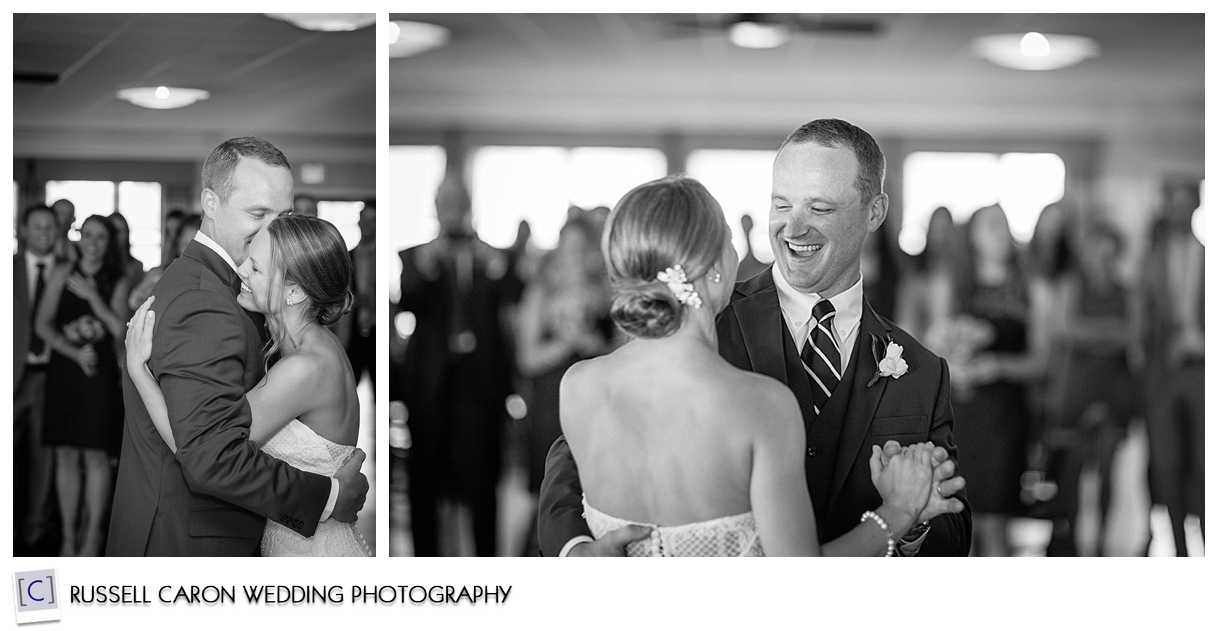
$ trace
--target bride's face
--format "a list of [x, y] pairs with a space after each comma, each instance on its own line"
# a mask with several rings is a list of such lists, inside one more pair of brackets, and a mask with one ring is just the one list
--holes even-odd
[[[270, 293], [281, 294], [282, 282], [276, 283], [272, 281], [276, 275], [272, 268], [272, 249], [268, 230], [264, 228], [257, 233], [248, 248], [248, 256], [238, 269], [238, 275], [242, 280], [238, 303], [247, 310], [259, 313], [268, 314], [279, 308], [279, 301]], [[272, 285], [279, 285], [281, 289], [277, 290]]]

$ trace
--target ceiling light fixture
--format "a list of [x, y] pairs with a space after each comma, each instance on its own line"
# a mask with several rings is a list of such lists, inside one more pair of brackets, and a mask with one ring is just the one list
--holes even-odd
[[209, 98], [210, 94], [206, 90], [160, 86], [158, 87], [138, 87], [119, 90], [116, 95], [120, 99], [124, 100], [141, 107], [152, 109], [175, 109], [184, 107]]
[[790, 35], [789, 29], [784, 25], [751, 21], [740, 21], [731, 25], [728, 32], [729, 40], [738, 47], [756, 49], [766, 49], [775, 48], [784, 44], [789, 41]]
[[1009, 68], [1034, 71], [1053, 70], [1068, 67], [1100, 55], [1099, 46], [1093, 39], [1081, 36], [1029, 32], [1021, 34], [1001, 34], [979, 37], [973, 41], [973, 49], [975, 54], [995, 64]]
[[418, 55], [430, 50], [444, 46], [450, 41], [451, 31], [445, 27], [428, 23], [412, 21], [394, 21], [389, 24], [390, 32], [389, 56], [393, 58], [400, 58]]
[[327, 32], [336, 32], [353, 31], [370, 26], [375, 23], [376, 13], [265, 13], [266, 17], [287, 22], [302, 29]]

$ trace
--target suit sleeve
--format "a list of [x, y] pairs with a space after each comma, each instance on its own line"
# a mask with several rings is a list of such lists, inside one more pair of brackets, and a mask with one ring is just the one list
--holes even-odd
[[242, 386], [245, 370], [246, 343], [242, 316], [210, 291], [192, 290], [174, 299], [158, 317], [154, 353], [162, 359], [155, 366], [178, 450], [176, 456], [190, 489], [228, 502], [273, 520], [305, 536], [312, 536], [329, 497], [331, 483], [328, 477], [299, 470], [261, 452], [249, 438], [251, 412]]
[[[955, 496], [964, 504], [964, 509], [959, 513], [941, 515], [931, 520], [931, 527], [919, 552], [919, 556], [968, 556], [971, 546], [971, 533], [972, 527], [971, 512], [964, 489], [963, 490]], [[958, 463], [957, 450], [952, 434], [954, 416], [951, 404], [950, 379], [947, 362], [940, 358], [941, 374], [939, 387], [935, 401], [929, 437], [934, 444], [944, 447], [948, 452], [949, 458]], [[967, 484], [967, 473], [957, 469], [957, 475], [965, 476]]]
[[538, 538], [542, 556], [558, 556], [566, 544], [572, 539], [579, 536], [592, 536], [583, 517], [582, 490], [575, 462], [564, 436], [560, 436], [552, 446], [547, 456], [544, 476], [541, 486], [538, 513]]

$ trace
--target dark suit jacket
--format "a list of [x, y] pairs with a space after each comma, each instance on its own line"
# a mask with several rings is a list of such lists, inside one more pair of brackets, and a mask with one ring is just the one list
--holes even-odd
[[[495, 425], [502, 414], [504, 400], [511, 391], [513, 358], [501, 319], [503, 309], [520, 297], [519, 281], [507, 266], [507, 257], [499, 253], [500, 259], [494, 267], [482, 256], [474, 260], [464, 307], [468, 328], [475, 336], [476, 346], [464, 359], [459, 376], [454, 367], [458, 356], [451, 351], [453, 305], [458, 282], [451, 264], [440, 265], [435, 278], [425, 278], [414, 263], [419, 247], [398, 252], [402, 263], [400, 308], [416, 315], [416, 328], [406, 347], [403, 380], [406, 406], [410, 411], [410, 424], [419, 444], [438, 445], [446, 442], [440, 434], [457, 432], [458, 427], [484, 428], [467, 437], [470, 442], [458, 447], [454, 458], [459, 462], [472, 458], [467, 464], [477, 469], [490, 469], [483, 458], [498, 459], [498, 433], [485, 431], [487, 424]], [[467, 412], [476, 409], [478, 419], [454, 419], [450, 400], [455, 390], [449, 384], [454, 379], [464, 379], [462, 392], [476, 392], [479, 396], [463, 409]], [[447, 454], [421, 453], [420, 458], [447, 457]]]
[[107, 556], [256, 556], [266, 519], [272, 519], [308, 537], [313, 535], [332, 486], [327, 477], [297, 470], [259, 451], [258, 445], [249, 441], [250, 409], [244, 395], [263, 375], [260, 325], [235, 302], [240, 280], [226, 262], [211, 250], [195, 241], [171, 264], [153, 290], [156, 319], [149, 367], [164, 394], [178, 451], [176, 456], [160, 438], [130, 377], [124, 374], [125, 425], [107, 552]]
[[[833, 540], [857, 526], [862, 513], [882, 503], [870, 479], [870, 446], [893, 440], [906, 444], [931, 440], [947, 449], [953, 460], [957, 452], [951, 434], [953, 422], [947, 364], [890, 322], [877, 316], [865, 300], [859, 332], [847, 370], [820, 418], [813, 422], [812, 392], [780, 310], [777, 291], [770, 270], [737, 285], [730, 304], [718, 318], [719, 353], [736, 367], [774, 377], [792, 389], [803, 411], [807, 439], [806, 472], [821, 542]], [[578, 474], [566, 443], [561, 437], [550, 451], [539, 507], [539, 539], [543, 554], [555, 556], [572, 537], [589, 534], [583, 520]], [[963, 492], [965, 512], [937, 517], [920, 550], [923, 555], [968, 555], [971, 537], [971, 518]], [[872, 335], [901, 345], [910, 370], [899, 379], [882, 378], [867, 386], [877, 367], [872, 351]]]
[[13, 258], [13, 271], [14, 275], [13, 288], [14, 293], [13, 308], [13, 346], [12, 351], [14, 363], [13, 375], [14, 379], [14, 390], [20, 385], [24, 372], [30, 340], [30, 336], [34, 334], [31, 327], [33, 305], [30, 305], [29, 290], [27, 275], [27, 269], [24, 252], [18, 252]]

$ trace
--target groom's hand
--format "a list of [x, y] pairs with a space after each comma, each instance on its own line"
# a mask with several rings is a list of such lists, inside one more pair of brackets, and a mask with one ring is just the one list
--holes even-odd
[[367, 455], [360, 449], [356, 449], [352, 456], [335, 475], [339, 483], [339, 494], [330, 517], [338, 521], [347, 523], [356, 521], [358, 513], [364, 505], [369, 485], [367, 478], [360, 471]]
[[[957, 513], [963, 511], [963, 503], [952, 496], [965, 488], [965, 478], [955, 476], [955, 462], [947, 458], [946, 451], [940, 447], [936, 447], [933, 459], [935, 463], [932, 475], [932, 487], [928, 503], [918, 518], [919, 522], [923, 522], [944, 513]], [[943, 452], [940, 459], [939, 451]]]
[[624, 557], [627, 544], [647, 538], [651, 534], [651, 529], [644, 526], [629, 525], [608, 533], [603, 537], [592, 542], [579, 543], [572, 547], [568, 553], [568, 557]]

